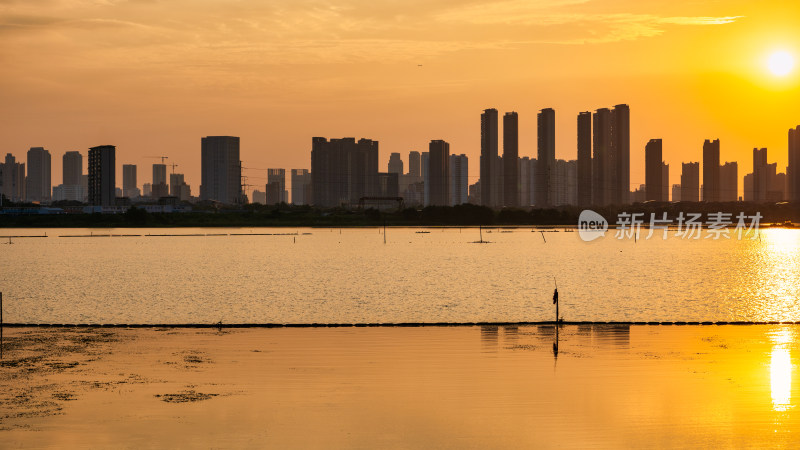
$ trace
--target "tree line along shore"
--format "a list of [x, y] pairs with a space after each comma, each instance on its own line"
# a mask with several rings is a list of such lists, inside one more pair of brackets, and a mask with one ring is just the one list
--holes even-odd
[[[234, 208], [194, 208], [191, 212], [173, 213], [150, 213], [140, 208], [133, 207], [123, 214], [4, 214], [0, 210], [0, 228], [46, 228], [181, 227], [298, 227], [422, 226], [577, 226], [579, 217], [584, 208], [573, 206], [550, 208], [513, 208], [493, 209], [479, 205], [466, 204], [449, 207], [435, 206], [389, 210], [336, 208], [324, 209], [307, 206], [251, 204]], [[651, 213], [662, 219], [664, 212], [669, 219], [676, 220], [680, 213], [700, 213], [704, 222], [711, 213], [730, 213], [734, 226], [737, 220], [736, 216], [742, 213], [748, 216], [759, 214], [761, 224], [791, 226], [800, 222], [800, 203], [787, 203], [762, 204], [745, 202], [715, 203], [680, 203], [642, 203], [620, 206], [596, 207], [590, 208], [604, 217], [613, 228], [619, 213], [641, 213], [645, 224], [649, 223]]]

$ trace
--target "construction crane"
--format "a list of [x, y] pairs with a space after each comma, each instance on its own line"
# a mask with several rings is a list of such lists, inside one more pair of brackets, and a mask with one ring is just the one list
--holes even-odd
[[177, 167], [180, 165], [173, 163], [172, 164], [168, 165], [172, 167], [172, 174], [175, 174], [175, 167]]
[[165, 160], [168, 159], [168, 156], [148, 156], [144, 158], [151, 158], [156, 159], [160, 158], [161, 160], [161, 164], [165, 164]]

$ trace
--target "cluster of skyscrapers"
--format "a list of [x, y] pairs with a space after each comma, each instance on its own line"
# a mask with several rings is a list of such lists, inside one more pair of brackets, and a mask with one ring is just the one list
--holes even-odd
[[446, 140], [430, 140], [427, 152], [409, 151], [407, 172], [401, 154], [391, 152], [386, 173], [379, 170], [379, 142], [369, 139], [313, 137], [311, 149], [311, 169], [291, 169], [291, 199], [287, 188], [285, 168], [268, 168], [265, 187], [248, 184], [240, 156], [240, 137], [231, 136], [209, 136], [201, 138], [201, 183], [198, 198], [191, 196], [191, 190], [174, 163], [168, 180], [165, 160], [153, 165], [152, 182], [137, 188], [137, 165], [123, 164], [121, 190], [116, 183], [116, 147], [109, 145], [91, 147], [88, 153], [88, 174], [83, 173], [83, 154], [70, 150], [63, 155], [63, 184], [51, 187], [51, 154], [42, 147], [32, 147], [27, 154], [27, 166], [8, 153], [0, 166], [0, 192], [7, 200], [46, 203], [68, 199], [98, 206], [121, 206], [137, 200], [209, 201], [232, 205], [248, 203], [247, 192], [253, 186], [252, 202], [268, 204], [289, 203], [322, 207], [349, 207], [376, 202], [399, 202], [409, 206], [451, 206], [470, 202], [491, 207], [548, 207], [564, 205], [595, 206], [618, 205], [644, 201], [725, 202], [740, 200], [757, 202], [800, 201], [800, 126], [789, 130], [788, 163], [785, 174], [777, 171], [777, 163], [767, 163], [767, 149], [753, 149], [753, 172], [743, 176], [743, 197], [739, 197], [737, 162], [720, 163], [720, 140], [705, 140], [702, 149], [702, 161], [681, 164], [680, 184], [669, 185], [669, 165], [664, 163], [662, 139], [651, 139], [645, 146], [645, 183], [630, 191], [630, 108], [623, 104], [577, 114], [577, 160], [565, 161], [555, 159], [555, 110], [544, 108], [537, 115], [537, 158], [519, 157], [519, 114], [513, 111], [503, 114], [502, 156], [499, 152], [499, 113], [495, 108], [482, 111], [480, 125], [480, 179], [469, 184], [467, 155], [452, 153]]

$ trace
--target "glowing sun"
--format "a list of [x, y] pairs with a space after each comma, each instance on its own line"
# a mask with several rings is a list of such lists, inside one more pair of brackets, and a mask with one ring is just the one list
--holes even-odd
[[786, 51], [776, 51], [769, 56], [768, 61], [768, 67], [771, 73], [777, 76], [784, 76], [790, 73], [794, 67], [795, 62], [793, 55]]

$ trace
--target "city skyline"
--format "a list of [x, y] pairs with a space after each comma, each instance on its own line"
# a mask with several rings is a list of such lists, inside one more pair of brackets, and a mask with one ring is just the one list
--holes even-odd
[[[45, 147], [56, 155], [105, 143], [117, 145], [121, 164], [145, 164], [147, 155], [170, 154], [170, 163], [179, 163], [189, 185], [200, 186], [200, 162], [193, 158], [197, 136], [228, 134], [242, 137], [242, 159], [254, 167], [310, 167], [307, 142], [310, 136], [370, 136], [382, 142], [379, 164], [384, 168], [390, 154], [424, 150], [431, 139], [445, 139], [453, 151], [473, 159], [469, 179], [477, 180], [480, 137], [474, 126], [474, 112], [488, 107], [519, 113], [519, 155], [536, 156], [536, 112], [549, 107], [556, 111], [556, 159], [576, 159], [576, 133], [571, 125], [577, 113], [623, 102], [637, 112], [631, 127], [631, 149], [641, 149], [653, 137], [662, 138], [667, 165], [696, 160], [695, 144], [709, 138], [722, 140], [725, 159], [746, 162], [753, 147], [770, 148], [779, 167], [787, 166], [784, 130], [796, 125], [794, 100], [800, 95], [800, 81], [796, 70], [780, 77], [769, 72], [766, 61], [772, 52], [782, 49], [796, 53], [800, 35], [792, 20], [800, 11], [795, 2], [695, 2], [691, 6], [588, 2], [546, 4], [508, 1], [494, 6], [429, 2], [412, 12], [387, 5], [366, 9], [357, 1], [345, 2], [344, 9], [320, 8], [327, 13], [315, 15], [301, 5], [275, 7], [289, 16], [315, 25], [303, 38], [266, 32], [275, 19], [275, 9], [243, 4], [235, 17], [245, 13], [248, 23], [232, 18], [221, 3], [211, 1], [171, 22], [179, 5], [119, 3], [90, 6], [81, 2], [62, 2], [55, 9], [31, 4], [10, 4], [0, 15], [9, 44], [0, 51], [6, 62], [0, 70], [5, 87], [0, 114], [8, 131], [1, 152], [19, 155], [31, 147]], [[633, 151], [630, 162], [632, 187], [644, 182], [644, 155]], [[94, 38], [114, 22], [121, 25], [111, 40], [136, 44], [99, 46]], [[417, 35], [428, 24], [459, 31], [451, 39], [438, 33]], [[227, 31], [204, 27], [207, 14], [228, 25]], [[203, 43], [216, 42], [249, 50], [232, 54]], [[342, 28], [348, 19], [364, 26], [353, 32]], [[190, 41], [191, 31], [203, 30], [200, 43]], [[103, 61], [103, 66], [75, 64], [78, 60]], [[52, 171], [60, 171], [61, 159], [54, 158]], [[403, 13], [402, 26], [389, 20]], [[55, 41], [49, 31], [61, 32], [62, 39]], [[673, 170], [670, 185], [680, 179]], [[198, 60], [207, 70], [197, 73]]]
[[[477, 199], [477, 203], [492, 206], [546, 207], [563, 204], [588, 205], [621, 204], [638, 201], [634, 193], [648, 183], [646, 174], [644, 183], [630, 183], [627, 198], [623, 185], [633, 168], [624, 167], [631, 158], [628, 144], [630, 129], [630, 107], [621, 103], [612, 109], [600, 108], [594, 112], [579, 112], [577, 118], [576, 136], [582, 147], [575, 150], [586, 161], [553, 159], [554, 111], [546, 107], [536, 115], [542, 138], [537, 143], [537, 156], [532, 158], [518, 154], [518, 113], [505, 112], [503, 123], [503, 154], [499, 153], [499, 138], [498, 113], [497, 109], [485, 109], [481, 115], [481, 134], [489, 133], [481, 146], [497, 152], [491, 170], [497, 192], [492, 200], [485, 200], [482, 193]], [[297, 183], [287, 184], [285, 171], [308, 170], [280, 168], [253, 168], [240, 161], [239, 136], [208, 136], [201, 139], [201, 161], [208, 177], [216, 171], [226, 179], [233, 196], [203, 194], [203, 184], [195, 188], [195, 198], [202, 200], [225, 198], [222, 203], [241, 203], [240, 196], [245, 195], [254, 202], [264, 194], [266, 205], [283, 202], [295, 204], [292, 191]], [[700, 199], [704, 201], [734, 201], [740, 198], [747, 201], [752, 185], [748, 185], [747, 174], [738, 170], [738, 161], [720, 163], [720, 139], [711, 140], [707, 139], [703, 142], [700, 158], [703, 162]], [[132, 197], [144, 196], [157, 198], [170, 195], [185, 201], [191, 199], [191, 188], [184, 173], [174, 173], [179, 164], [163, 164], [169, 156], [151, 157], [147, 159], [160, 158], [162, 163], [152, 163], [152, 183], [143, 183], [140, 191], [137, 184], [132, 188], [124, 180], [136, 179], [136, 165], [121, 163], [122, 177], [117, 173], [121, 169], [115, 166], [116, 178], [124, 181], [117, 184], [117, 196]], [[28, 173], [32, 168], [40, 170], [40, 157], [30, 155], [46, 154], [46, 171], [37, 175], [40, 179], [37, 183], [52, 183], [52, 200], [77, 200], [88, 195], [84, 181], [78, 185], [70, 185], [80, 174], [82, 154], [76, 150], [63, 153], [63, 184], [56, 184], [51, 174], [49, 150], [41, 147], [31, 147], [27, 153]], [[681, 162], [682, 171], [673, 173], [681, 183], [673, 183], [665, 157], [659, 176], [662, 194], [657, 195], [663, 201], [687, 201], [680, 188], [683, 183], [683, 170], [693, 161]], [[420, 153], [410, 150], [408, 172], [403, 173], [404, 164], [400, 152], [393, 152], [386, 163], [388, 173], [396, 173], [398, 177], [398, 194], [405, 197], [410, 179], [403, 180], [404, 176], [412, 175], [418, 168], [414, 159]], [[772, 162], [773, 172], [781, 177], [781, 194], [772, 194], [768, 197], [783, 200], [793, 200], [795, 179], [790, 166], [779, 167], [777, 162]], [[207, 146], [211, 141], [230, 146], [235, 153], [224, 157], [226, 167], [213, 169], [213, 165], [221, 161], [222, 156], [214, 157], [206, 156]], [[796, 162], [800, 125], [789, 129], [786, 150], [787, 160]], [[528, 176], [527, 160], [536, 165], [542, 154], [552, 160], [547, 179], [543, 181], [541, 164]], [[32, 180], [26, 179], [19, 188], [23, 199], [36, 202], [49, 201], [27, 193]], [[378, 140], [366, 140], [375, 143], [369, 165], [375, 166], [376, 177], [381, 164], [377, 162], [379, 157]], [[459, 167], [459, 180], [465, 180], [470, 191], [477, 180]], [[548, 195], [544, 202], [521, 203], [546, 188]], [[557, 163], [577, 163], [574, 174], [568, 176], [564, 168], [557, 169]], [[511, 181], [503, 173], [510, 167], [520, 179]], [[273, 180], [278, 181], [278, 172], [282, 173], [275, 195], [269, 195]], [[529, 181], [541, 183], [526, 193], [523, 185]], [[368, 196], [380, 193], [377, 185], [361, 193]], [[713, 176], [714, 190], [708, 190], [704, 180]], [[562, 184], [568, 181], [565, 177], [575, 178], [575, 186], [568, 188]], [[301, 187], [299, 204], [307, 204], [304, 191]], [[641, 153], [645, 155], [644, 171], [647, 175], [647, 144]], [[506, 152], [515, 157], [513, 164], [504, 159]], [[508, 192], [515, 192], [516, 199], [503, 199]], [[578, 180], [583, 180], [584, 195], [590, 202], [580, 196], [581, 184]], [[167, 184], [167, 166], [171, 166], [173, 171]], [[753, 173], [762, 165], [753, 159]], [[777, 189], [778, 180], [772, 180], [770, 190]], [[657, 140], [661, 148], [663, 139], [651, 139], [648, 145]], [[571, 189], [560, 194], [556, 194], [555, 189]], [[445, 177], [453, 177], [452, 172], [447, 168]], [[561, 195], [555, 204], [550, 196]], [[266, 171], [266, 178], [253, 171]], [[427, 189], [422, 203], [428, 204]], [[172, 187], [172, 179], [178, 180], [176, 189]], [[766, 192], [762, 198], [755, 201], [768, 201]], [[15, 155], [10, 153], [5, 156], [13, 161]], [[133, 170], [132, 176], [126, 175], [125, 170]], [[25, 166], [23, 162], [20, 167], [24, 176]], [[587, 170], [591, 175], [591, 181], [586, 179]], [[312, 138], [312, 154], [316, 138]], [[465, 162], [469, 159], [465, 154], [461, 154]], [[41, 179], [49, 174], [51, 179]], [[671, 196], [670, 191], [680, 193]], [[655, 200], [649, 194], [646, 199]], [[354, 196], [349, 203], [355, 204]], [[423, 169], [428, 166], [423, 160]], [[518, 188], [511, 187], [515, 182]], [[695, 197], [690, 193], [687, 198]]]

